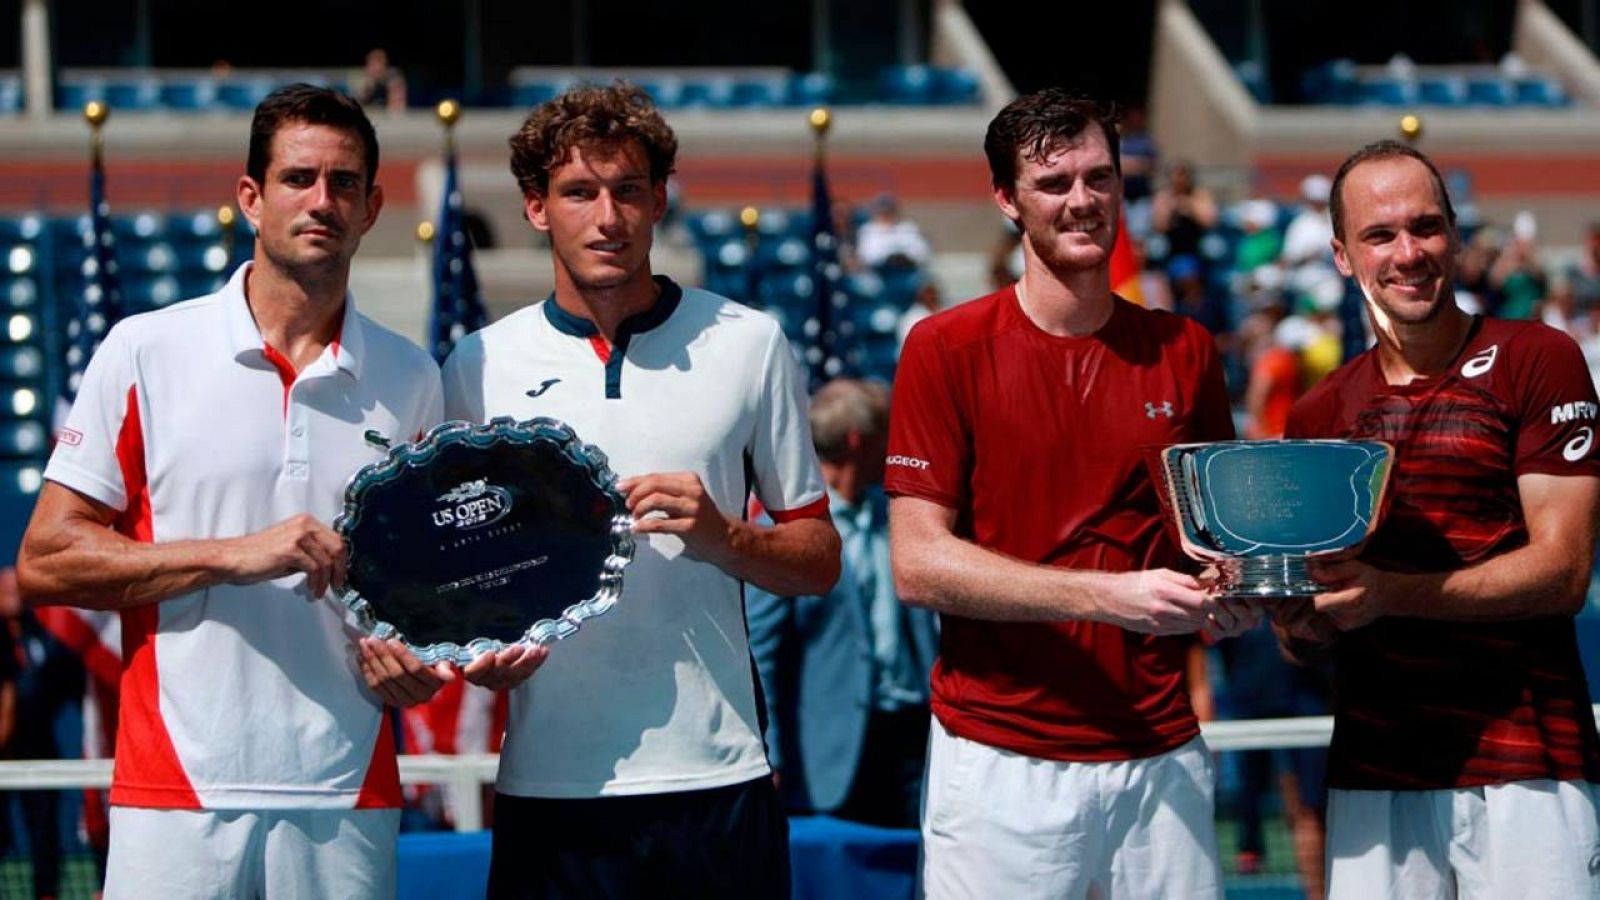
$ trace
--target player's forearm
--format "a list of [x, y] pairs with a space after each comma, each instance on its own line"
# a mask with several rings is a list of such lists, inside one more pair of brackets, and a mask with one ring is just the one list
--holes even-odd
[[226, 541], [181, 541], [157, 544], [134, 541], [95, 523], [84, 522], [55, 529], [54, 533], [42, 535], [29, 534], [18, 556], [18, 580], [24, 601], [31, 605], [65, 605], [112, 611], [147, 605], [228, 580]]
[[840, 574], [840, 540], [830, 520], [806, 518], [770, 526], [740, 521], [730, 523], [728, 554], [715, 562], [730, 575], [779, 596], [824, 594], [833, 588]]
[[1403, 587], [1392, 594], [1385, 608], [1385, 615], [1456, 621], [1511, 620], [1576, 614], [1584, 606], [1590, 574], [1591, 554], [1564, 555], [1530, 545], [1470, 567], [1446, 573], [1395, 575]]
[[995, 621], [1055, 621], [1098, 618], [1098, 596], [1111, 588], [1109, 573], [1067, 570], [1023, 562], [994, 552], [950, 534], [912, 535], [893, 533], [892, 559], [896, 590], [902, 602], [945, 614]]

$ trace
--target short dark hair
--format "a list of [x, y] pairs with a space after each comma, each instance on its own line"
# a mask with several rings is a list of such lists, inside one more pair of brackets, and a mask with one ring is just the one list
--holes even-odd
[[524, 196], [547, 191], [551, 171], [565, 163], [574, 147], [598, 145], [613, 148], [637, 140], [649, 159], [651, 183], [661, 183], [674, 171], [678, 140], [645, 90], [620, 79], [608, 85], [580, 85], [535, 108], [508, 142], [511, 150], [511, 169]]
[[1117, 174], [1121, 175], [1119, 141], [1114, 112], [1088, 97], [1059, 88], [1047, 88], [1017, 98], [1005, 106], [989, 124], [984, 143], [994, 187], [1014, 188], [1019, 160], [1041, 161], [1062, 145], [1072, 143], [1092, 125], [1098, 126], [1105, 137]]
[[373, 187], [379, 160], [379, 148], [374, 128], [358, 101], [336, 90], [304, 83], [296, 83], [279, 88], [264, 98], [256, 108], [252, 119], [246, 170], [248, 175], [258, 183], [264, 182], [271, 157], [273, 140], [277, 132], [288, 124], [296, 123], [328, 126], [356, 134], [363, 146], [368, 191]]
[[1368, 144], [1345, 159], [1338, 168], [1332, 182], [1329, 199], [1329, 211], [1334, 237], [1343, 241], [1344, 207], [1342, 196], [1342, 187], [1348, 174], [1362, 163], [1401, 158], [1410, 158], [1423, 164], [1430, 173], [1442, 208], [1452, 230], [1456, 228], [1456, 215], [1440, 172], [1430, 158], [1410, 145], [1390, 138]]

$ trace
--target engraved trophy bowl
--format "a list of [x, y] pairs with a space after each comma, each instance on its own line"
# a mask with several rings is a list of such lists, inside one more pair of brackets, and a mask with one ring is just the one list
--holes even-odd
[[574, 633], [585, 620], [609, 610], [621, 594], [623, 570], [635, 551], [631, 519], [603, 452], [581, 441], [569, 426], [548, 417], [519, 422], [502, 416], [482, 425], [454, 421], [436, 426], [414, 443], [397, 445], [382, 460], [358, 471], [346, 486], [344, 511], [333, 523], [349, 549], [346, 588], [341, 598], [358, 629], [378, 639], [400, 638], [427, 664], [450, 660], [463, 666], [479, 655], [522, 642], [546, 644]]
[[1182, 550], [1193, 559], [1216, 566], [1220, 574], [1219, 592], [1226, 597], [1264, 599], [1309, 596], [1325, 589], [1308, 574], [1310, 560], [1353, 557], [1375, 530], [1385, 510], [1394, 455], [1393, 446], [1381, 441], [1315, 440], [1265, 440], [1172, 445], [1155, 451], [1149, 460], [1163, 509]]

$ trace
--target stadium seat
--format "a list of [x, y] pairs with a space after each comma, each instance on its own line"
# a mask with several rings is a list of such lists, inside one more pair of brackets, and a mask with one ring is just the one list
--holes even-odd
[[17, 420], [0, 420], [0, 457], [37, 459], [45, 455], [49, 448], [46, 427], [37, 419], [19, 419]]
[[182, 293], [178, 278], [171, 275], [154, 275], [139, 273], [123, 278], [121, 288], [124, 305], [129, 313], [140, 312], [163, 307], [182, 299]]
[[0, 346], [0, 379], [12, 381], [29, 381], [42, 378], [45, 374], [44, 357], [40, 346], [32, 344], [9, 344]]
[[641, 79], [639, 84], [651, 97], [659, 108], [666, 109], [673, 109], [682, 105], [684, 86], [684, 79], [673, 76], [657, 76]]
[[734, 105], [735, 82], [731, 77], [714, 75], [692, 79], [685, 82], [681, 100], [684, 107], [728, 108]]
[[1466, 79], [1458, 74], [1441, 76], [1420, 78], [1418, 84], [1418, 97], [1420, 102], [1431, 105], [1444, 106], [1459, 106], [1467, 103], [1468, 91]]
[[217, 84], [216, 101], [223, 108], [242, 111], [252, 111], [275, 87], [272, 81], [262, 78], [224, 79]]
[[930, 67], [923, 65], [896, 65], [887, 67], [881, 71], [879, 81], [880, 100], [888, 103], [906, 105], [924, 105], [934, 102], [934, 76]]
[[39, 301], [39, 289], [37, 280], [31, 276], [18, 276], [0, 279], [0, 306], [10, 309], [25, 309], [33, 306]]
[[1546, 107], [1559, 107], [1569, 105], [1571, 100], [1560, 82], [1552, 78], [1542, 78], [1537, 77], [1518, 79], [1514, 85], [1514, 96], [1518, 104]]
[[1508, 81], [1498, 78], [1474, 78], [1467, 82], [1467, 103], [1474, 105], [1497, 107], [1512, 105], [1514, 97], [1513, 88]]
[[146, 112], [158, 109], [162, 101], [160, 83], [155, 77], [131, 75], [119, 79], [108, 81], [105, 85], [104, 100], [114, 112]]
[[741, 79], [734, 83], [729, 105], [737, 107], [772, 108], [781, 106], [785, 104], [787, 92], [787, 80], [781, 76]]
[[167, 77], [161, 85], [161, 104], [167, 109], [184, 112], [199, 112], [215, 110], [219, 108], [217, 80], [209, 76], [193, 77]]
[[978, 103], [981, 98], [981, 87], [976, 75], [964, 69], [949, 67], [935, 68], [933, 93], [935, 102], [942, 104], [960, 105]]
[[13, 76], [0, 77], [0, 116], [18, 114], [24, 109], [25, 101], [20, 78]]
[[96, 100], [105, 101], [105, 83], [97, 79], [87, 79], [80, 81], [60, 81], [56, 87], [56, 100], [58, 109], [70, 112], [81, 111], [88, 102]]
[[1413, 81], [1384, 76], [1379, 76], [1361, 82], [1359, 102], [1366, 105], [1380, 105], [1395, 106], [1417, 103], [1417, 84]]
[[791, 105], [800, 106], [826, 105], [835, 101], [835, 85], [831, 76], [824, 72], [808, 72], [794, 75], [788, 82], [788, 100]]

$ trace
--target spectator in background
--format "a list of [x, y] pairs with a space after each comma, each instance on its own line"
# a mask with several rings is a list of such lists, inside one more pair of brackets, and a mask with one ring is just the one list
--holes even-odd
[[892, 195], [886, 193], [879, 196], [871, 203], [869, 219], [860, 225], [855, 234], [855, 253], [859, 264], [868, 267], [891, 266], [907, 268], [918, 268], [926, 265], [931, 259], [931, 248], [916, 224], [902, 217], [898, 202]]
[[1513, 221], [1511, 237], [1501, 249], [1488, 273], [1488, 281], [1498, 298], [1494, 313], [1498, 318], [1524, 320], [1532, 320], [1546, 293], [1547, 279], [1539, 260], [1536, 219], [1530, 211], [1524, 210], [1517, 213]]
[[1198, 258], [1191, 255], [1170, 258], [1167, 267], [1172, 311], [1197, 321], [1212, 335], [1221, 354], [1225, 357], [1232, 352], [1232, 321], [1226, 300], [1207, 287], [1202, 266]]
[[746, 611], [751, 644], [767, 708], [767, 748], [791, 812], [815, 812], [887, 827], [916, 827], [929, 724], [929, 672], [937, 649], [938, 627], [934, 613], [901, 605], [895, 592], [889, 558], [887, 501], [882, 489], [889, 408], [888, 390], [874, 382], [837, 380], [825, 385], [813, 396], [809, 414], [813, 438], [828, 487], [832, 517], [843, 541], [842, 571], [837, 585], [826, 595], [780, 597], [758, 589], [747, 589]]
[[912, 304], [900, 316], [896, 326], [897, 345], [902, 347], [911, 329], [919, 322], [942, 309], [943, 305], [939, 287], [932, 277], [925, 277], [918, 286], [914, 295]]
[[352, 94], [359, 103], [368, 108], [381, 104], [390, 114], [403, 113], [407, 107], [406, 85], [402, 71], [391, 65], [386, 49], [376, 46], [367, 53], [362, 67], [351, 81]]
[[1153, 194], [1153, 181], [1157, 165], [1158, 154], [1153, 139], [1147, 129], [1147, 114], [1145, 108], [1136, 106], [1127, 108], [1119, 125], [1120, 137], [1120, 154], [1124, 185], [1124, 201], [1130, 208], [1149, 201]]
[[[74, 748], [62, 746], [58, 733], [63, 716], [76, 711], [83, 699], [85, 687], [83, 666], [76, 655], [40, 626], [32, 611], [23, 608], [13, 567], [0, 568], [0, 651], [9, 657], [0, 667], [11, 671], [16, 680], [8, 685], [14, 723], [7, 740], [0, 743], [5, 759], [60, 759]], [[27, 834], [33, 873], [34, 897], [49, 898], [59, 894], [62, 856], [62, 793], [55, 790], [24, 790], [16, 793]], [[10, 805], [0, 805], [0, 831], [5, 838], [0, 847], [12, 844]]]
[[1236, 249], [1235, 266], [1240, 271], [1251, 272], [1262, 266], [1276, 263], [1282, 251], [1282, 239], [1276, 227], [1278, 213], [1276, 205], [1271, 201], [1264, 198], [1256, 198], [1245, 203], [1241, 212], [1240, 223], [1243, 234]]
[[1575, 302], [1578, 308], [1585, 311], [1600, 308], [1600, 221], [1595, 221], [1588, 226], [1583, 252], [1579, 258], [1566, 272], [1571, 283]]
[[1304, 390], [1299, 351], [1304, 347], [1310, 326], [1303, 319], [1286, 317], [1286, 308], [1276, 303], [1264, 310], [1265, 320], [1273, 325], [1251, 355], [1248, 384], [1245, 393], [1245, 406], [1247, 414], [1246, 436], [1255, 440], [1282, 437], [1290, 408]]
[[1166, 257], [1199, 256], [1201, 238], [1218, 223], [1218, 209], [1215, 199], [1209, 190], [1197, 184], [1192, 165], [1186, 161], [1177, 161], [1170, 169], [1167, 183], [1153, 195], [1152, 224], [1155, 232], [1164, 236], [1167, 243]]
[[1304, 204], [1290, 221], [1284, 236], [1281, 263], [1286, 270], [1293, 271], [1307, 265], [1319, 265], [1331, 267], [1332, 259], [1331, 242], [1333, 235], [1328, 212], [1329, 179], [1320, 173], [1307, 176], [1300, 184], [1300, 193]]

